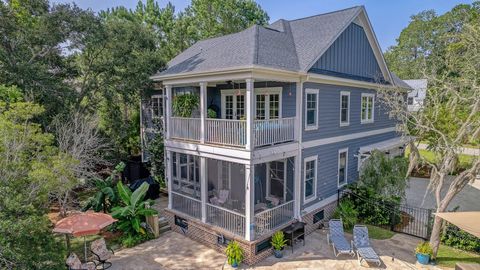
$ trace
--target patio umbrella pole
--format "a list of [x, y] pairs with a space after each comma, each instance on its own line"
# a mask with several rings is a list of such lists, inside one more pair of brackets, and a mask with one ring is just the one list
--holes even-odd
[[86, 242], [86, 238], [84, 235], [84, 254], [85, 262], [87, 262], [87, 249]]
[[66, 242], [68, 254], [67, 256], [71, 253], [70, 238], [68, 234], [65, 234], [66, 238]]

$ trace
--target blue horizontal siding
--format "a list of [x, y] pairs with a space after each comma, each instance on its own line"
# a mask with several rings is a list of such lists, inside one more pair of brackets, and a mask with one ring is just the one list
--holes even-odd
[[[372, 144], [381, 141], [390, 139], [399, 135], [395, 132], [389, 132], [387, 133], [351, 140], [308, 148], [302, 150], [302, 174], [301, 178], [302, 188], [302, 198], [301, 196], [302, 209], [331, 196], [337, 194], [338, 172], [338, 151], [341, 149], [348, 148], [348, 167], [347, 178], [348, 184], [358, 180], [358, 176], [357, 167], [358, 161], [356, 156], [360, 147]], [[318, 155], [317, 168], [317, 183], [316, 187], [317, 195], [317, 199], [303, 206], [304, 182], [303, 160], [314, 155]]]
[[362, 27], [352, 22], [345, 30], [334, 42], [321, 57], [312, 67], [309, 72], [354, 79], [364, 81], [384, 81], [381, 71], [367, 37]]
[[[304, 143], [306, 141], [326, 138], [373, 130], [391, 127], [395, 126], [396, 122], [388, 116], [388, 111], [376, 100], [374, 104], [374, 123], [369, 123], [361, 124], [361, 93], [375, 93], [375, 90], [342, 86], [313, 83], [304, 83], [304, 89], [308, 88], [319, 89], [318, 124], [318, 129], [314, 130], [305, 131], [305, 118], [302, 123], [303, 129], [302, 134]], [[340, 126], [340, 91], [350, 91], [350, 122], [349, 126]], [[303, 107], [303, 115], [305, 111], [305, 101]], [[303, 100], [306, 99], [304, 94]]]

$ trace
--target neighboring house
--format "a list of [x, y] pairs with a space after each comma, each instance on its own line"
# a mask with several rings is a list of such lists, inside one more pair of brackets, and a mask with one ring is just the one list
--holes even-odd
[[425, 98], [426, 98], [427, 86], [427, 80], [425, 79], [417, 79], [413, 80], [404, 80], [405, 83], [413, 89], [408, 92], [407, 103], [409, 112], [410, 111], [417, 111], [421, 108], [423, 107]]
[[[244, 250], [247, 263], [254, 263], [271, 254], [269, 238], [274, 231], [284, 228], [295, 219], [307, 222], [307, 234], [319, 226], [319, 221], [329, 217], [336, 205], [337, 191], [358, 178], [358, 167], [374, 148], [394, 155], [402, 153], [405, 142], [396, 132], [395, 123], [376, 99], [376, 91], [379, 87], [400, 86], [408, 88], [402, 81], [389, 72], [364, 7], [353, 8], [295, 20], [279, 20], [267, 26], [253, 26], [241, 32], [198, 42], [168, 62], [168, 68], [150, 77], [163, 87], [152, 97], [151, 110], [143, 109], [143, 130], [152, 129], [148, 119], [165, 119], [166, 176], [168, 182], [169, 202], [166, 215], [173, 229], [214, 248], [221, 249], [224, 244], [233, 239], [239, 241]], [[199, 95], [199, 108], [189, 119], [173, 115], [172, 104], [176, 98], [187, 92]], [[207, 118], [207, 109], [216, 112], [217, 118]], [[143, 138], [155, 136], [150, 133]]]

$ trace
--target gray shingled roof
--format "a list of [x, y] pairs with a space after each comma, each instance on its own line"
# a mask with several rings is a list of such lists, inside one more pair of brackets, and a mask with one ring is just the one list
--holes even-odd
[[411, 90], [412, 88], [411, 86], [397, 76], [395, 73], [391, 72], [390, 72], [395, 85], [399, 87]]
[[167, 63], [168, 68], [156, 75], [169, 75], [190, 72], [201, 72], [221, 69], [255, 65], [276, 68], [293, 71], [304, 71], [323, 53], [342, 31], [361, 11], [362, 7], [352, 7], [352, 8], [290, 21], [281, 19], [265, 27], [256, 25], [237, 33], [199, 41]]

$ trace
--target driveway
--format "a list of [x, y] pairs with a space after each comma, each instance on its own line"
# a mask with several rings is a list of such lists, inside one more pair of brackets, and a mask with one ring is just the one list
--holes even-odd
[[[411, 177], [408, 189], [406, 191], [406, 204], [413, 206], [424, 208], [429, 208], [434, 209], [436, 206], [434, 194], [430, 191], [426, 193], [429, 180], [430, 179], [422, 178]], [[464, 189], [453, 199], [449, 206], [449, 210], [451, 210], [457, 206], [459, 206], [458, 211], [480, 211], [480, 190], [470, 185], [466, 185]], [[453, 178], [449, 176], [442, 190], [442, 194], [445, 194]]]

